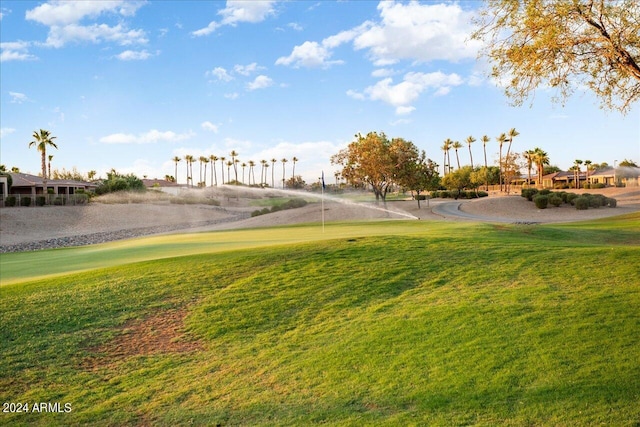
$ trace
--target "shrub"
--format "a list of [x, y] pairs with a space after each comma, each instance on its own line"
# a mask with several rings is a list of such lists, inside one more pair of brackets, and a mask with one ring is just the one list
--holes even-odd
[[417, 195], [413, 198], [416, 200], [423, 201], [427, 199], [427, 196], [423, 194], [419, 194], [421, 195]]
[[543, 189], [539, 191], [538, 194], [543, 195], [549, 195], [551, 192], [551, 190], [547, 189]]
[[12, 207], [16, 205], [16, 197], [14, 196], [8, 196], [5, 200], [5, 205], [9, 207]]
[[527, 198], [527, 200], [532, 201], [534, 196], [538, 193], [538, 190], [534, 188], [529, 188], [527, 189], [522, 189], [521, 194], [521, 196]]
[[46, 203], [46, 197], [44, 196], [37, 196], [36, 198], [36, 202], [35, 202], [37, 206], [44, 206]]
[[601, 207], [606, 205], [606, 198], [604, 195], [599, 194], [595, 195], [594, 195], [589, 198], [590, 207], [597, 208]]
[[64, 197], [59, 195], [60, 196], [55, 197], [53, 201], [53, 204], [59, 206], [63, 205], [65, 204], [65, 200]]
[[606, 205], [604, 206], [607, 206], [611, 208], [615, 208], [617, 205], [617, 200], [614, 198], [606, 198]]
[[483, 191], [478, 191], [478, 197], [482, 198], [483, 197], [488, 197], [489, 194], [487, 192]]
[[31, 205], [31, 197], [21, 197], [20, 201], [20, 205], [24, 207], [27, 207]]
[[549, 203], [554, 206], [557, 207], [559, 207], [563, 202], [562, 197], [558, 194], [553, 194], [549, 196]]
[[87, 203], [89, 198], [87, 194], [79, 193], [73, 195], [73, 200], [75, 204], [82, 205]]
[[431, 195], [431, 198], [437, 198], [441, 197], [439, 191], [432, 191], [430, 195]]
[[578, 194], [574, 193], [567, 193], [566, 200], [568, 201], [566, 202], [570, 204], [573, 206], [575, 203], [575, 198], [576, 200], [579, 196]]
[[537, 194], [533, 199], [535, 206], [539, 209], [546, 209], [549, 201], [549, 197], [546, 195]]
[[577, 210], [587, 210], [589, 206], [589, 198], [587, 197], [581, 196], [574, 199], [574, 204]]
[[592, 189], [600, 189], [605, 188], [605, 184], [603, 183], [592, 183], [591, 186]]
[[445, 190], [446, 191], [441, 191], [440, 193], [440, 197], [443, 198], [450, 198], [451, 196], [450, 192]]

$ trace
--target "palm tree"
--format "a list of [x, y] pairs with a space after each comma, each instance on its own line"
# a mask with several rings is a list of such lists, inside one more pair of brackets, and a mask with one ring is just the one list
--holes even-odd
[[238, 153], [234, 150], [232, 150], [230, 154], [231, 156], [231, 160], [233, 164], [235, 176], [235, 180], [237, 184], [238, 181], [238, 175], [237, 171], [236, 158], [238, 155]]
[[251, 185], [251, 178], [253, 174], [253, 185], [255, 185], [255, 170], [254, 172], [255, 163], [253, 160], [249, 160], [249, 185]]
[[174, 174], [176, 181], [174, 182], [178, 183], [177, 182], [178, 171], [177, 173], [178, 164], [182, 159], [178, 156], [174, 156], [174, 158], [172, 159], [175, 164], [175, 176]]
[[447, 172], [447, 155], [449, 151], [450, 147], [450, 139], [446, 139], [448, 140], [445, 140], [442, 147], [441, 148], [443, 151], [443, 176], [446, 176]]
[[512, 141], [513, 143], [513, 138], [514, 138], [519, 135], [519, 133], [515, 128], [511, 128], [507, 134], [506, 137], [509, 142], [507, 153], [506, 156], [508, 160], [509, 158], [510, 152]]
[[269, 163], [266, 161], [265, 160], [264, 167], [264, 186], [268, 186], [267, 181], [268, 168], [270, 167]]
[[209, 158], [205, 156], [204, 157], [202, 161], [204, 164], [204, 170], [202, 184], [203, 187], [206, 187], [206, 181], [207, 165], [209, 162]]
[[35, 146], [37, 150], [41, 152], [41, 161], [43, 184], [43, 194], [47, 194], [46, 187], [47, 176], [46, 161], [46, 153], [47, 145], [57, 149], [57, 145], [52, 141], [57, 138], [53, 136], [52, 137], [49, 131], [42, 129], [38, 131], [34, 131], [32, 137], [35, 139], [29, 143], [29, 148]]
[[215, 163], [218, 159], [218, 157], [214, 155], [210, 155], [209, 158], [211, 162], [212, 166], [212, 171], [211, 169], [212, 175], [212, 179], [211, 184], [213, 187], [214, 183], [214, 178], [215, 180], [215, 186], [217, 186], [217, 175], [215, 165]]
[[473, 168], [473, 160], [471, 148], [471, 144], [477, 140], [472, 136], [468, 136], [470, 137], [467, 137], [466, 141], [468, 145], [470, 157], [470, 159], [472, 170]]
[[247, 165], [244, 161], [242, 164], [241, 162], [242, 172], [242, 184], [245, 184], [245, 169], [247, 166]]
[[528, 187], [530, 185], [531, 177], [531, 171], [534, 163], [535, 155], [535, 151], [533, 150], [526, 150], [523, 154], [523, 156], [527, 163], [528, 173], [528, 178], [527, 183]]
[[550, 161], [548, 154], [537, 146], [534, 150], [533, 158], [538, 170], [538, 187], [542, 188], [543, 180], [544, 165], [548, 165]]
[[285, 158], [281, 159], [281, 160], [283, 168], [283, 175], [282, 182], [283, 182], [282, 186], [283, 190], [285, 187], [285, 164], [289, 161]]
[[[202, 174], [202, 167], [205, 160], [209, 161], [208, 160], [207, 157], [203, 156], [199, 156], [199, 162], [200, 166], [199, 175], [199, 179], [198, 186], [200, 186], [203, 181]], [[206, 168], [205, 170], [205, 179], [206, 177]]]
[[222, 184], [223, 186], [225, 182], [224, 179], [224, 166], [226, 158], [224, 157], [220, 157], [219, 159], [221, 163], [221, 177]]
[[[275, 164], [277, 161], [277, 159], [273, 158], [271, 159], [272, 167], [272, 188], [275, 188], [275, 182], [274, 178]], [[266, 181], [266, 178], [265, 179]]]
[[261, 166], [261, 181], [260, 186], [262, 186], [265, 182], [266, 184], [266, 178], [265, 174], [266, 172], [266, 168], [267, 160], [263, 160], [260, 160]]
[[490, 141], [490, 137], [486, 135], [483, 135], [481, 139], [482, 143], [483, 143], [484, 161], [485, 168], [486, 184], [486, 189], [488, 192], [488, 168], [486, 150], [486, 144]]
[[584, 162], [586, 169], [586, 182], [589, 183], [589, 174], [591, 170], [592, 161], [590, 160], [585, 160]]
[[583, 163], [583, 161], [578, 159], [577, 159], [575, 160], [574, 161], [574, 170], [575, 188], [578, 189], [579, 187], [580, 171], [580, 167]]
[[500, 191], [503, 191], [503, 180], [502, 173], [503, 169], [502, 160], [502, 151], [503, 145], [506, 141], [507, 139], [505, 133], [501, 133], [497, 138], [496, 136], [496, 140], [499, 144], [499, 175]]
[[292, 159], [293, 165], [292, 173], [292, 177], [295, 177], [295, 168], [296, 162], [300, 161], [299, 160], [298, 158], [294, 156]]
[[193, 160], [193, 156], [189, 155], [185, 155], [184, 158], [184, 159], [186, 163], [186, 168], [187, 176], [186, 180], [187, 186], [189, 186], [190, 178], [189, 168], [191, 160], [192, 158]]
[[234, 163], [230, 160], [229, 159], [226, 163], [227, 167], [227, 183], [231, 182], [230, 181], [230, 169], [233, 164], [234, 166]]
[[48, 155], [48, 178], [51, 178], [51, 162], [54, 156], [52, 155]]
[[456, 154], [457, 164], [458, 169], [460, 169], [460, 165], [458, 153], [458, 149], [463, 147], [463, 145], [458, 141], [454, 141], [451, 147], [454, 148]]

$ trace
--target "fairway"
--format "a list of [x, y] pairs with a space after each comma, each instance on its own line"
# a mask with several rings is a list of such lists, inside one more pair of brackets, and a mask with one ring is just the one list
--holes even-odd
[[[623, 217], [564, 225], [526, 225], [399, 221], [338, 223], [321, 230], [318, 224], [224, 232], [168, 235], [99, 245], [2, 256], [0, 394], [2, 401], [29, 404], [29, 412], [0, 414], [0, 424], [21, 425], [440, 425], [637, 425], [640, 415], [640, 214]], [[50, 401], [55, 413], [33, 412], [33, 403]]]

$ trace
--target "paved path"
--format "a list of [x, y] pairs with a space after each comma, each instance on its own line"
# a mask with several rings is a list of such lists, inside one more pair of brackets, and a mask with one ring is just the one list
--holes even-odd
[[457, 201], [449, 201], [447, 202], [443, 202], [433, 205], [431, 209], [432, 213], [445, 218], [467, 219], [473, 221], [490, 222], [513, 223], [517, 223], [517, 220], [501, 218], [490, 217], [473, 214], [460, 210], [460, 205], [465, 202]]

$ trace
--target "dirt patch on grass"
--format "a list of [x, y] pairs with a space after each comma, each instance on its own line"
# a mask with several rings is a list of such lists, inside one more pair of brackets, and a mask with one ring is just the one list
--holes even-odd
[[133, 320], [126, 323], [121, 329], [121, 333], [114, 339], [101, 346], [89, 349], [93, 355], [83, 360], [82, 365], [88, 369], [94, 369], [111, 365], [135, 356], [143, 356], [156, 354], [177, 353], [183, 353], [201, 350], [203, 346], [200, 342], [191, 340], [185, 335], [184, 320], [188, 311], [184, 308], [165, 310], [141, 320]]

